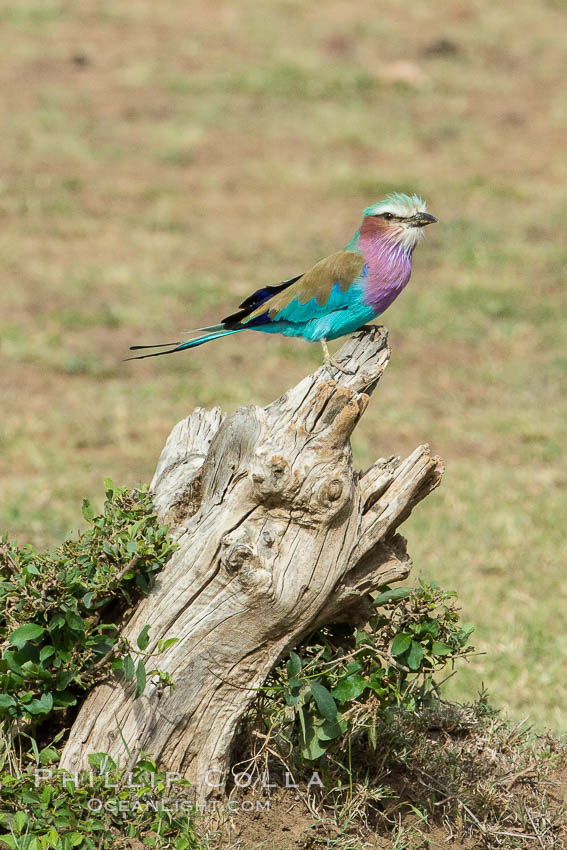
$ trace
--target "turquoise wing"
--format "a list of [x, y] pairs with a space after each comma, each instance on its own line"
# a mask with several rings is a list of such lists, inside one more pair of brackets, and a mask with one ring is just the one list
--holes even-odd
[[367, 269], [363, 257], [356, 252], [341, 251], [322, 260], [290, 286], [279, 292], [256, 308], [248, 316], [241, 318], [241, 326], [257, 326], [261, 324], [287, 322], [302, 324], [335, 311], [347, 309], [360, 299], [362, 286]]

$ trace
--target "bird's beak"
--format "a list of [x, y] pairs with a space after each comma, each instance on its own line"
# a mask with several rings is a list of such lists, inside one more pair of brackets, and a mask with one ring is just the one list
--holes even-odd
[[424, 212], [420, 212], [409, 219], [409, 223], [414, 227], [423, 227], [430, 224], [438, 221], [438, 219], [428, 213]]

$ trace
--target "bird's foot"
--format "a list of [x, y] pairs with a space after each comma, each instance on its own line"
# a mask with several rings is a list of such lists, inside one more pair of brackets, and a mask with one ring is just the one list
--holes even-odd
[[321, 344], [323, 349], [324, 357], [324, 363], [330, 373], [330, 368], [331, 366], [347, 375], [352, 375], [356, 373], [346, 369], [341, 366], [335, 359], [331, 357], [327, 344], [326, 339], [322, 339]]
[[346, 369], [339, 364], [334, 358], [330, 357], [325, 359], [324, 364], [330, 372], [331, 371], [330, 367], [332, 367], [346, 375], [354, 375], [355, 371]]

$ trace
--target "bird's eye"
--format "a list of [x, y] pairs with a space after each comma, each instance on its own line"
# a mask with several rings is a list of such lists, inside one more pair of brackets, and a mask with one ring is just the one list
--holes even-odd
[[386, 212], [382, 214], [382, 216], [385, 220], [389, 220], [393, 219], [393, 214], [389, 212]]

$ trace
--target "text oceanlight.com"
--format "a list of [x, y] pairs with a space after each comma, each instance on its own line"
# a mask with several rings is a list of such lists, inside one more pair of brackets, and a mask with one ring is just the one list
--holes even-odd
[[148, 811], [190, 814], [204, 813], [219, 810], [226, 812], [257, 812], [270, 810], [270, 799], [240, 801], [234, 800], [226, 802], [219, 800], [197, 802], [182, 798], [171, 799], [167, 798], [156, 800], [148, 799], [144, 800], [112, 799], [103, 800], [95, 797], [87, 799], [87, 807], [92, 812], [107, 811], [124, 815], [134, 814]]

